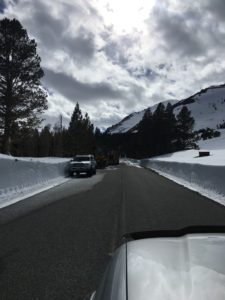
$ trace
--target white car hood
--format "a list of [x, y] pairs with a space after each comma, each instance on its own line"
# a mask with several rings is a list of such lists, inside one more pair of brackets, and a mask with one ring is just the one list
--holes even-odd
[[221, 300], [225, 299], [225, 234], [195, 234], [193, 235], [188, 235], [178, 238], [154, 238], [129, 242], [127, 245], [127, 276], [128, 300], [205, 300], [210, 299]]
[[76, 161], [71, 161], [70, 163], [71, 165], [82, 164], [91, 164], [91, 162], [89, 161], [78, 161], [80, 162]]

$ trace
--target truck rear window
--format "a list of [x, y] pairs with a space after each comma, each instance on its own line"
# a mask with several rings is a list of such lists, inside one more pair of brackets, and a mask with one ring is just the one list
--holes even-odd
[[76, 157], [72, 160], [80, 162], [81, 161], [90, 161], [90, 157]]

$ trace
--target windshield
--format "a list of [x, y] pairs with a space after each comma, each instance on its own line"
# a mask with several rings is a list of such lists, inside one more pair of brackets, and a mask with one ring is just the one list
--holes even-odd
[[[125, 245], [124, 236], [130, 239], [139, 232], [151, 232], [153, 238], [160, 231], [170, 232], [195, 226], [223, 226], [225, 231], [225, 0], [126, 0], [44, 0], [0, 0], [0, 299], [79, 299], [101, 300], [97, 297], [88, 297], [96, 288], [107, 263], [121, 244]], [[210, 299], [225, 300], [225, 242], [224, 238], [224, 256], [218, 258], [216, 267], [208, 260], [210, 249], [200, 244], [198, 253], [206, 264], [199, 264], [196, 269], [196, 261], [188, 242], [180, 243], [176, 253], [166, 244], [158, 244], [149, 250], [147, 262], [138, 256], [130, 270], [129, 259], [125, 260], [125, 277], [120, 275], [114, 280], [104, 277], [108, 289], [111, 280], [113, 291], [120, 285], [127, 291], [136, 287], [135, 280], [153, 291], [161, 289], [162, 297], [156, 291], [155, 299], [181, 299], [201, 300]], [[168, 262], [150, 260], [151, 251], [168, 253]], [[144, 264], [144, 271], [129, 283], [128, 276], [133, 267], [140, 269]], [[129, 292], [126, 300], [141, 300], [138, 294]], [[195, 287], [201, 288], [197, 299], [193, 291]], [[114, 293], [104, 299], [118, 300]], [[151, 294], [142, 292], [145, 299], [151, 299]], [[206, 297], [201, 296], [207, 290], [211, 291]], [[124, 265], [118, 261], [118, 269]], [[210, 238], [209, 243], [218, 243]], [[129, 253], [129, 244], [124, 252]], [[117, 272], [117, 265], [111, 268]], [[176, 288], [181, 295], [175, 295]], [[216, 297], [219, 290], [221, 297]], [[209, 280], [214, 284], [212, 289]]]
[[90, 157], [86, 156], [88, 157], [76, 157], [72, 160], [75, 161], [79, 162], [84, 161], [90, 161]]

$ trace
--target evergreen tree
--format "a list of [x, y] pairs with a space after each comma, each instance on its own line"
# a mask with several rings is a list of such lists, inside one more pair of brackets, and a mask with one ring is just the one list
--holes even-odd
[[5, 153], [9, 153], [11, 149], [11, 141], [14, 137], [16, 132], [14, 128], [35, 128], [40, 122], [40, 115], [47, 107], [46, 93], [44, 91], [41, 87], [41, 83], [40, 81], [44, 74], [40, 64], [41, 60], [36, 51], [37, 46], [35, 40], [29, 39], [27, 32], [18, 21], [14, 19], [13, 20], [5, 19], [0, 20], [0, 104], [0, 128], [3, 132], [2, 143], [2, 151]]
[[60, 122], [58, 122], [54, 125], [53, 130], [53, 155], [58, 157], [62, 157], [63, 155], [63, 137], [62, 130], [63, 132], [62, 123], [62, 117], [60, 114]]
[[84, 117], [83, 116], [78, 103], [77, 103], [75, 107], [74, 111], [72, 115], [68, 130], [69, 143], [70, 143], [69, 147], [70, 151], [69, 149], [70, 156], [73, 156], [77, 154], [83, 154], [92, 153], [94, 149], [94, 128], [87, 113], [86, 113]]
[[101, 131], [97, 126], [95, 129], [94, 135], [96, 140], [100, 139], [101, 135], [102, 135]]
[[62, 138], [62, 157], [70, 157], [69, 148], [69, 144], [70, 146], [69, 142], [68, 129], [67, 129], [63, 127], [62, 130], [61, 134]]
[[37, 136], [37, 134], [36, 130], [30, 129], [25, 128], [20, 130], [19, 133], [14, 140], [13, 146], [16, 142], [17, 146], [17, 149], [15, 150], [17, 151], [13, 150], [13, 154], [17, 156], [29, 156], [33, 157], [37, 156], [38, 140], [34, 138], [38, 137]]
[[40, 134], [40, 156], [43, 157], [52, 156], [53, 154], [53, 135], [51, 131], [50, 130], [51, 127], [48, 123], [42, 130]]
[[167, 144], [166, 137], [166, 132], [167, 130], [165, 107], [163, 103], [159, 103], [156, 109], [153, 114], [153, 130], [152, 128], [153, 138], [152, 142], [153, 154], [155, 155], [159, 155], [165, 153], [166, 153], [166, 142]]
[[137, 139], [138, 147], [140, 155], [146, 157], [151, 156], [153, 152], [153, 118], [152, 114], [151, 109], [147, 109], [144, 114], [143, 118], [139, 124], [138, 129], [138, 135], [133, 138], [136, 138]]
[[83, 133], [82, 146], [82, 151], [85, 153], [91, 153], [93, 152], [94, 142], [94, 129], [93, 124], [92, 124], [88, 115], [88, 113], [86, 113], [83, 120], [83, 125], [82, 129]]
[[171, 152], [175, 150], [176, 135], [176, 131], [177, 121], [175, 115], [173, 111], [173, 105], [172, 107], [171, 103], [168, 103], [165, 110], [165, 153], [167, 153]]
[[82, 141], [82, 136], [83, 118], [82, 113], [79, 106], [79, 103], [76, 103], [76, 105], [72, 115], [68, 130], [68, 135], [70, 140], [69, 151], [70, 155], [73, 156], [80, 153]]
[[178, 113], [177, 118], [177, 134], [176, 132], [177, 138], [177, 146], [178, 150], [181, 150], [196, 146], [195, 141], [195, 136], [193, 132], [194, 124], [195, 123], [194, 119], [191, 115], [191, 113], [186, 106], [183, 106], [180, 112]]

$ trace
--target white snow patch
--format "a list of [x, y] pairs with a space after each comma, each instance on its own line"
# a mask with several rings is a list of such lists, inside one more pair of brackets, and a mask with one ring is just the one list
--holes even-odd
[[49, 163], [47, 164], [63, 163], [67, 162], [71, 159], [68, 158], [54, 157], [16, 157], [8, 155], [2, 154], [0, 152], [0, 159], [8, 159], [24, 161], [34, 162]]
[[65, 169], [69, 159], [53, 158], [17, 158], [10, 156], [0, 154], [0, 208], [4, 207], [11, 204], [19, 201], [35, 194], [60, 184], [68, 180], [68, 178], [65, 178]]
[[129, 166], [140, 168], [142, 168], [140, 165], [140, 160], [132, 159], [122, 158], [124, 159], [120, 159], [120, 163], [123, 163]]

